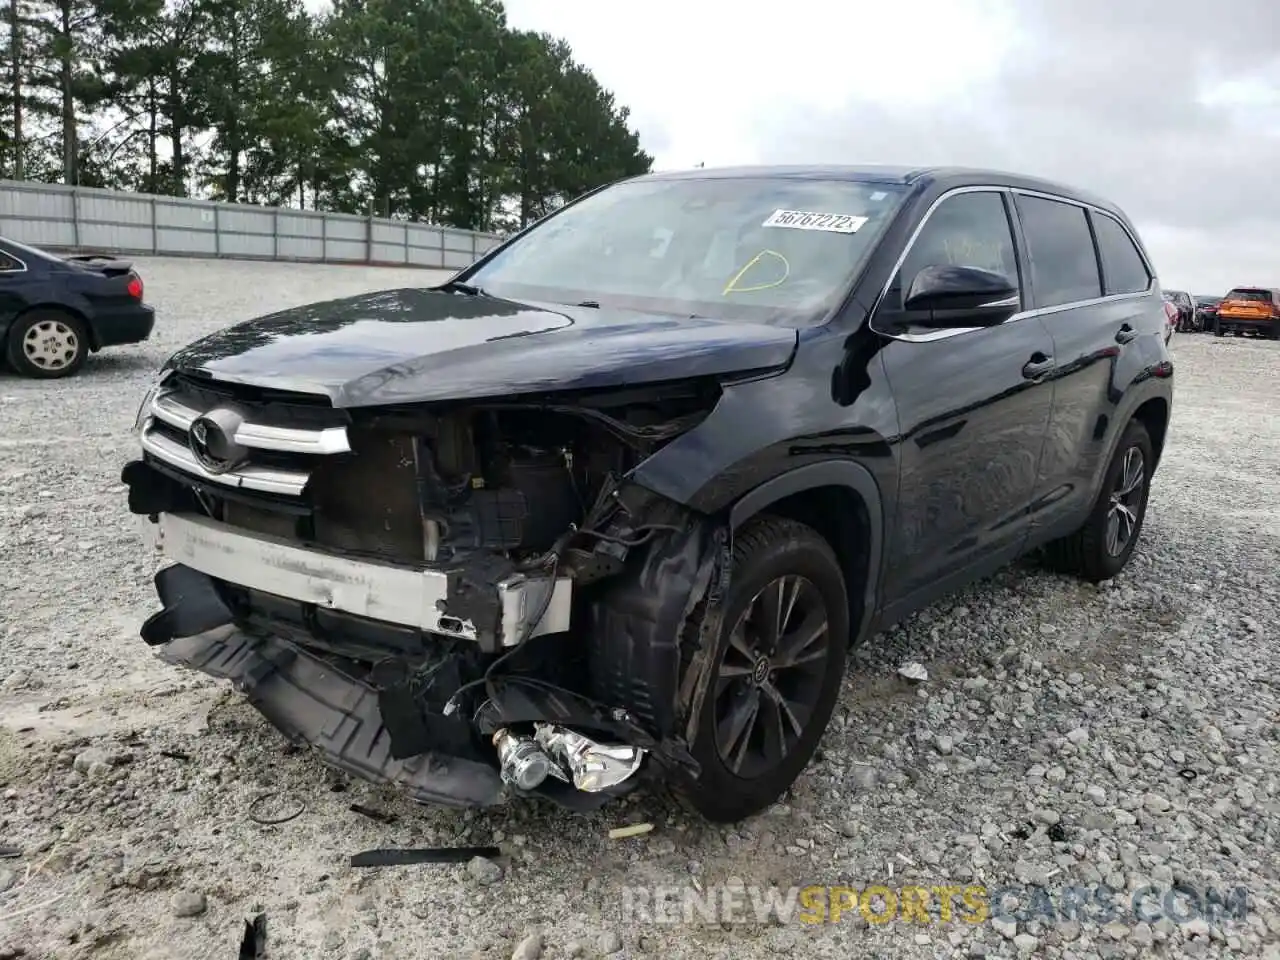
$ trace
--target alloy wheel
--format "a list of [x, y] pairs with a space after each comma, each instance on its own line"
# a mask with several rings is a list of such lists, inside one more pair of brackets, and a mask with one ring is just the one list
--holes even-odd
[[794, 750], [812, 716], [821, 691], [828, 654], [830, 623], [823, 597], [814, 584], [800, 575], [787, 575], [774, 579], [756, 594], [730, 632], [720, 661], [714, 692], [715, 737], [719, 755], [729, 772], [746, 779], [758, 777], [777, 767]]
[[1136, 535], [1139, 514], [1145, 489], [1145, 463], [1141, 449], [1135, 445], [1126, 451], [1115, 487], [1110, 496], [1110, 505], [1107, 517], [1105, 541], [1108, 553], [1114, 557], [1120, 557]]

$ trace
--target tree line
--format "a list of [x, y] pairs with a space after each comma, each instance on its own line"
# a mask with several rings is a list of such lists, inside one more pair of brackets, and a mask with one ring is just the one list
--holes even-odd
[[566, 43], [548, 35], [511, 29], [500, 0], [335, 0], [324, 13], [311, 14], [300, 0], [0, 0], [0, 70], [0, 177], [405, 218], [489, 231], [510, 230], [540, 217], [565, 200], [604, 182], [648, 171], [652, 163], [629, 124], [629, 112], [579, 63]]

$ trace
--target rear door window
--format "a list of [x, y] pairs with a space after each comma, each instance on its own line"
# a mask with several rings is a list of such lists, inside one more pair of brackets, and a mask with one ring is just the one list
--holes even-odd
[[[1091, 214], [1103, 271], [1105, 294], [1112, 295], [1139, 293], [1149, 289], [1152, 278], [1141, 255], [1130, 236], [1118, 221], [1107, 215], [1095, 212]], [[1180, 306], [1187, 306], [1190, 298], [1183, 292], [1174, 292], [1172, 300]]]
[[1083, 208], [1066, 202], [1019, 195], [1016, 202], [1028, 247], [1031, 277], [1037, 304], [1041, 307], [1051, 307], [1096, 298], [1102, 295], [1102, 281], [1091, 230]]

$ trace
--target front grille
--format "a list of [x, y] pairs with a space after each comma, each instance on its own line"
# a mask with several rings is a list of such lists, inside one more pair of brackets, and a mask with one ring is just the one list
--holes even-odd
[[[344, 412], [331, 408], [326, 399], [202, 381], [180, 376], [168, 380], [152, 401], [142, 435], [143, 451], [170, 469], [203, 481], [205, 490], [236, 489], [244, 495], [222, 501], [222, 520], [241, 529], [349, 552], [413, 563], [422, 561], [426, 554], [418, 502], [417, 469], [412, 434], [351, 427]], [[217, 410], [235, 411], [235, 443], [248, 452], [239, 464], [223, 473], [210, 472], [191, 449], [191, 427], [198, 418]], [[280, 497], [305, 509], [282, 511]]]
[[[349, 452], [346, 414], [333, 408], [326, 398], [202, 381], [180, 375], [170, 378], [151, 400], [142, 433], [142, 445], [148, 456], [211, 484], [278, 495], [300, 497], [319, 461]], [[229, 470], [208, 469], [192, 449], [190, 429], [199, 417], [224, 412], [234, 426], [234, 437], [225, 437], [241, 455]]]

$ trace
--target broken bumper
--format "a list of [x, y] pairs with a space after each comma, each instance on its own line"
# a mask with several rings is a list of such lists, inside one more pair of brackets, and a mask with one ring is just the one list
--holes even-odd
[[281, 639], [252, 637], [229, 625], [171, 641], [160, 647], [159, 656], [166, 662], [191, 668], [216, 678], [230, 680], [249, 702], [292, 743], [312, 746], [326, 763], [360, 779], [399, 786], [416, 801], [455, 807], [491, 806], [503, 801], [503, 787], [497, 770], [480, 762], [428, 753], [404, 759], [393, 759], [380, 714], [377, 691], [335, 670], [328, 663]]
[[[298, 546], [285, 540], [258, 533], [248, 533], [210, 519], [191, 514], [160, 513], [156, 523], [142, 517], [143, 533], [163, 557], [216, 579], [294, 601], [401, 626], [476, 642], [479, 632], [474, 620], [450, 609], [457, 596], [452, 571], [391, 565]], [[501, 647], [512, 647], [522, 638], [569, 630], [572, 586], [568, 577], [557, 578], [550, 601], [537, 624], [529, 624], [542, 605], [548, 580], [513, 576], [495, 583], [500, 614], [498, 636]]]
[[[461, 711], [443, 716], [418, 703], [406, 706], [397, 682], [386, 687], [371, 673], [344, 671], [342, 658], [334, 659], [274, 631], [244, 630], [237, 626], [212, 573], [174, 562], [160, 570], [154, 580], [163, 607], [142, 625], [142, 640], [158, 650], [162, 660], [232, 682], [254, 708], [293, 743], [311, 746], [324, 762], [362, 780], [393, 785], [417, 801], [454, 807], [483, 807], [504, 803], [507, 792], [498, 768], [468, 748], [475, 719]], [[496, 723], [541, 721], [600, 729], [615, 726], [618, 737], [652, 750], [652, 742], [619, 713], [570, 695], [528, 698], [518, 687], [502, 690], [490, 709]], [[589, 811], [634, 788], [633, 780], [596, 792], [582, 792], [568, 784], [550, 780], [531, 791], [572, 810]], [[183, 524], [150, 524], [156, 545], [171, 560], [184, 556], [170, 535]], [[269, 554], [284, 573], [298, 574], [283, 558]], [[219, 563], [234, 562], [235, 552], [222, 551]], [[195, 550], [193, 555], [213, 565], [206, 552]], [[206, 540], [202, 551], [219, 552]]]

